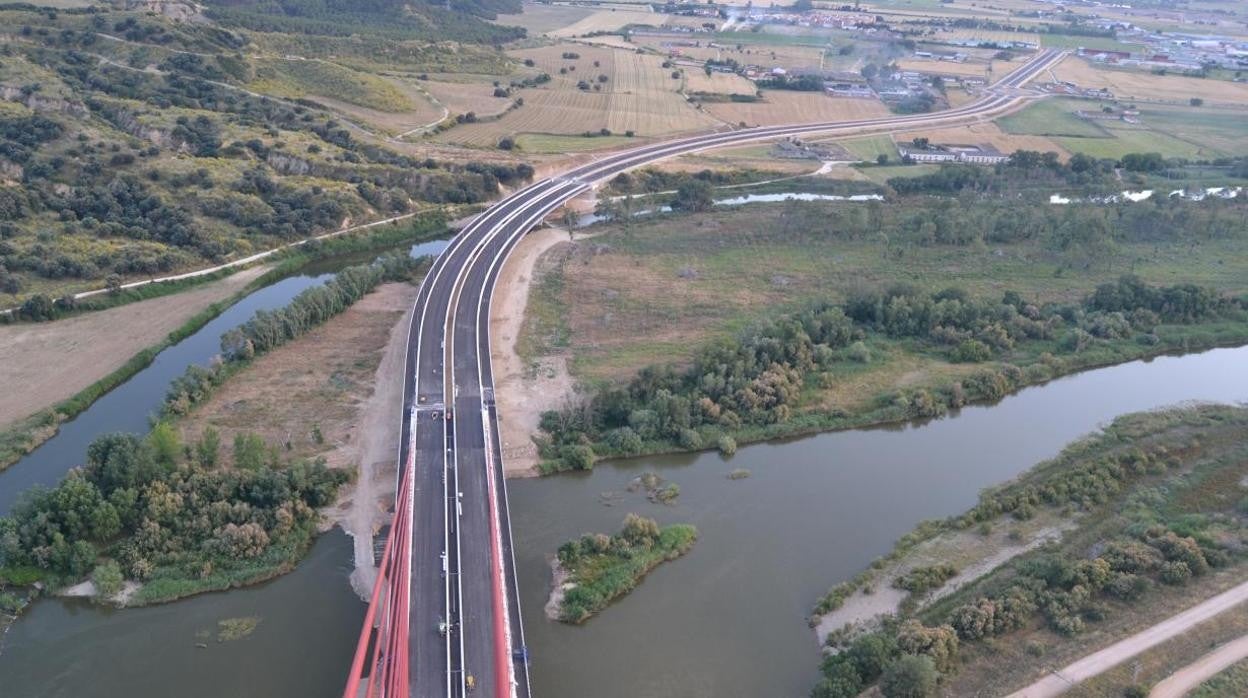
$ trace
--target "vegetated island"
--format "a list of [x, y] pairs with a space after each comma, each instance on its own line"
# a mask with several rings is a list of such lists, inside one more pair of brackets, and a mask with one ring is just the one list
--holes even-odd
[[625, 518], [622, 532], [613, 536], [602, 534], [586, 534], [561, 546], [553, 563], [554, 583], [550, 599], [546, 607], [548, 617], [569, 623], [583, 623], [617, 598], [629, 592], [652, 570], [663, 562], [676, 559], [692, 548], [698, 534], [694, 525], [676, 524], [660, 527], [654, 520], [630, 513]]
[[[814, 698], [854, 697], [877, 681], [884, 696], [1003, 695], [1100, 648], [1157, 623], [1244, 581], [1248, 521], [1248, 407], [1204, 406], [1122, 416], [1099, 434], [1080, 440], [1006, 485], [986, 491], [973, 509], [943, 521], [925, 522], [899, 540], [894, 550], [855, 578], [834, 588], [817, 603], [814, 619], [827, 646]], [[1083, 684], [1087, 695], [1145, 695], [1152, 684], [1221, 643], [1248, 633], [1248, 611], [1232, 609]]]

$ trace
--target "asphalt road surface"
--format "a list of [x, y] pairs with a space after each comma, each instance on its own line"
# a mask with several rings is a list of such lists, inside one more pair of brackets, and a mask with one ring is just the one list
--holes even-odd
[[[734, 130], [655, 144], [613, 154], [526, 187], [493, 205], [470, 223], [435, 262], [419, 293], [409, 334], [400, 460], [414, 470], [411, 525], [410, 654], [411, 696], [464, 696], [470, 676], [474, 695], [529, 697], [522, 627], [490, 365], [488, 310], [500, 266], [522, 235], [571, 198], [621, 172], [676, 155], [730, 145], [808, 134], [845, 135], [881, 133], [924, 126], [951, 126], [994, 117], [1040, 97], [1022, 86], [1066, 54], [1044, 50], [970, 104], [943, 112], [852, 121]], [[445, 635], [438, 631], [440, 621], [449, 624]]]

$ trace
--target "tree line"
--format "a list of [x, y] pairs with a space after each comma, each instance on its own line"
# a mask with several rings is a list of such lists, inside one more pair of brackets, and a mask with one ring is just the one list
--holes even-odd
[[230, 376], [235, 367], [301, 336], [349, 308], [381, 283], [387, 281], [407, 280], [424, 261], [400, 254], [382, 256], [370, 264], [347, 267], [325, 284], [304, 290], [282, 308], [271, 311], [260, 310], [245, 323], [224, 333], [221, 338], [221, 358], [206, 367], [193, 364], [178, 378], [171, 383], [162, 406], [162, 416], [186, 415], [198, 404], [208, 399], [219, 385]]
[[[604, 387], [584, 402], [542, 413], [542, 454], [557, 467], [571, 469], [591, 468], [596, 454], [637, 454], [647, 442], [695, 450], [713, 442], [722, 433], [786, 422], [795, 415], [807, 385], [835, 383], [837, 366], [870, 359], [865, 340], [876, 337], [913, 342], [954, 362], [975, 362], [1009, 358], [1017, 345], [1040, 341], [1062, 353], [1076, 354], [1098, 343], [1128, 340], [1146, 344], [1157, 344], [1156, 327], [1162, 323], [1194, 323], [1228, 316], [1243, 317], [1244, 301], [1190, 284], [1153, 288], [1132, 277], [1102, 286], [1082, 302], [1036, 305], [1009, 291], [996, 301], [975, 299], [956, 287], [928, 294], [906, 284], [855, 293], [843, 304], [825, 303], [771, 320], [737, 337], [719, 340], [699, 351], [688, 368], [647, 367], [626, 385]], [[900, 417], [931, 417], [976, 399], [999, 399], [1025, 379], [1022, 370], [1007, 364], [1003, 370], [978, 372], [943, 391], [921, 391], [896, 397]]]

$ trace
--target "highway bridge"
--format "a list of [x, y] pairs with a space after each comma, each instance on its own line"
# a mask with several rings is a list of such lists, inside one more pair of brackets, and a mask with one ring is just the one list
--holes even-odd
[[498, 698], [528, 698], [531, 694], [490, 361], [489, 308], [500, 267], [523, 235], [572, 198], [622, 172], [672, 156], [732, 145], [799, 135], [862, 135], [922, 127], [954, 126], [997, 117], [1041, 96], [1024, 88], [1025, 83], [1063, 58], [1064, 52], [1041, 51], [970, 104], [942, 112], [851, 121], [743, 129], [679, 139], [615, 153], [528, 186], [489, 207], [461, 231], [433, 265], [420, 288], [409, 332], [396, 504], [374, 591], [343, 698], [380, 697], [459, 698], [470, 693]]

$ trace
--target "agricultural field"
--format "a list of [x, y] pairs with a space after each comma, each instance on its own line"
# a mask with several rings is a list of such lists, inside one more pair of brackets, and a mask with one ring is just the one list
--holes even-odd
[[635, 37], [635, 46], [645, 47], [663, 53], [677, 53], [678, 58], [687, 58], [699, 61], [714, 59], [724, 60], [733, 59], [744, 65], [760, 65], [766, 67], [782, 67], [788, 70], [816, 69], [820, 66], [823, 49], [815, 46], [774, 43], [748, 43], [757, 40], [758, 34], [717, 34], [716, 42], [725, 48], [712, 48], [705, 45], [706, 41], [701, 41], [703, 45], [694, 47], [680, 46], [671, 46], [672, 39], [667, 37]]
[[[662, 68], [660, 57], [578, 44], [562, 44], [546, 47], [513, 51], [511, 55], [518, 60], [533, 60], [534, 70], [548, 73], [552, 79], [542, 86], [522, 90], [515, 96], [523, 98], [525, 104], [495, 119], [456, 126], [437, 136], [436, 141], [480, 147], [492, 147], [503, 137], [527, 134], [576, 135], [607, 129], [618, 136], [631, 131], [637, 136], [657, 136], [711, 128], [718, 124], [713, 118], [694, 109], [678, 92], [680, 81], [671, 78], [670, 70]], [[577, 83], [582, 80], [601, 89], [579, 89]], [[563, 53], [575, 53], [579, 58], [563, 59]], [[586, 143], [587, 148], [599, 148], [601, 143]]]
[[1059, 80], [1069, 81], [1085, 88], [1106, 88], [1119, 100], [1146, 100], [1184, 105], [1191, 98], [1203, 99], [1207, 105], [1219, 104], [1248, 107], [1248, 84], [1173, 75], [1156, 75], [1141, 71], [1095, 67], [1079, 57], [1071, 56], [1060, 63], [1053, 71]]
[[885, 155], [890, 159], [898, 159], [899, 154], [894, 141], [892, 137], [885, 135], [879, 135], [870, 137], [839, 141], [838, 144], [853, 156], [863, 161], [874, 162], [880, 154]]
[[384, 78], [354, 70], [336, 64], [314, 59], [261, 58], [255, 61], [255, 77], [247, 87], [256, 92], [290, 98], [313, 97], [327, 97], [358, 106], [385, 112], [403, 112], [413, 108], [413, 101], [403, 90]]
[[1098, 111], [1102, 103], [1076, 100], [1045, 100], [997, 121], [1006, 133], [1035, 136], [1046, 136], [1071, 153], [1079, 152], [1097, 157], [1115, 158], [1131, 152], [1157, 152], [1167, 157], [1207, 159], [1228, 155], [1239, 155], [1248, 152], [1248, 119], [1237, 111], [1208, 108], [1141, 106], [1138, 125], [1119, 121], [1087, 121], [1073, 114], [1076, 109]]
[[647, 6], [642, 5], [635, 9], [611, 9], [597, 11], [569, 25], [545, 32], [551, 36], [568, 38], [582, 36], [597, 32], [612, 32], [633, 24], [660, 26], [666, 21], [667, 17], [650, 11]]
[[525, 3], [522, 14], [510, 15], [501, 15], [494, 21], [498, 24], [508, 26], [518, 26], [524, 28], [530, 37], [538, 36], [570, 26], [598, 12], [595, 8], [572, 5], [558, 5], [539, 3]]
[[691, 68], [685, 71], [685, 89], [687, 93], [700, 93], [726, 95], [736, 94], [749, 95], [755, 94], [757, 89], [754, 83], [739, 75], [732, 73], [713, 72], [708, 76], [704, 71]]
[[931, 128], [900, 132], [895, 135], [896, 142], [906, 142], [915, 138], [926, 137], [933, 143], [954, 144], [989, 145], [1004, 153], [1011, 153], [1018, 150], [1028, 150], [1042, 152], [1057, 152], [1063, 161], [1067, 155], [1066, 149], [1053, 140], [1043, 136], [1013, 134], [1002, 131], [995, 123], [987, 122], [948, 128]]
[[[469, 81], [453, 82], [440, 76], [430, 76], [430, 80], [420, 82], [421, 86], [440, 104], [447, 109], [452, 116], [462, 114], [473, 113], [480, 117], [502, 114], [512, 103], [513, 99], [494, 96], [494, 87], [491, 81], [484, 80], [473, 82]], [[462, 76], [445, 76], [449, 78], [462, 78]]]
[[766, 90], [762, 101], [753, 103], [724, 102], [703, 104], [704, 110], [725, 123], [736, 124], [743, 122], [751, 126], [759, 126], [806, 122], [854, 120], [888, 115], [888, 110], [882, 102], [872, 99], [833, 98], [819, 92], [804, 92], [781, 90]]
[[988, 79], [993, 82], [1011, 72], [1013, 68], [1008, 62], [994, 62], [992, 73], [988, 72], [988, 64], [981, 63], [944, 61], [920, 58], [898, 59], [897, 64], [902, 70], [915, 71], [931, 74], [936, 74], [955, 77], [979, 77]]

